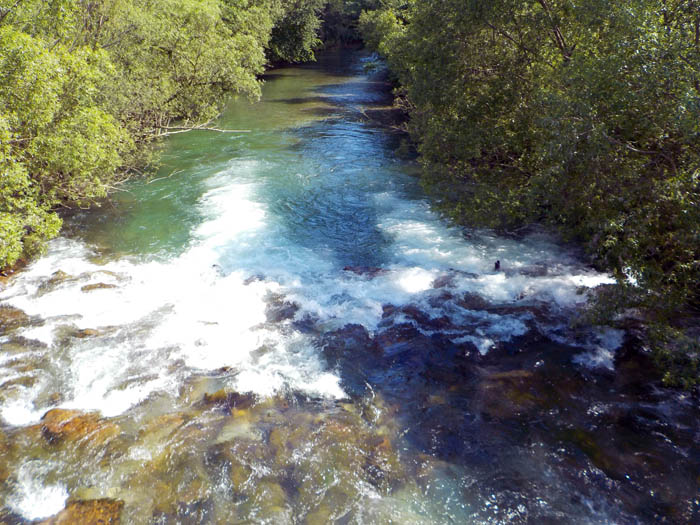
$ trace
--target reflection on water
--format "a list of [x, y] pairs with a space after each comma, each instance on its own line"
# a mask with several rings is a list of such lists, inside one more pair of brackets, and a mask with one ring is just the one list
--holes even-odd
[[134, 181], [102, 209], [70, 218], [66, 237], [52, 243], [49, 253], [0, 290], [0, 494], [5, 508], [0, 517], [10, 523], [45, 518], [61, 510], [72, 521], [120, 516], [128, 523], [582, 523], [691, 522], [698, 518], [698, 399], [657, 388], [633, 332], [569, 326], [576, 309], [586, 302], [586, 290], [609, 281], [546, 236], [536, 232], [517, 240], [453, 228], [432, 211], [416, 180], [416, 167], [395, 157], [401, 138], [367, 121], [367, 109], [388, 103], [381, 77], [364, 74], [359, 56], [336, 53], [309, 67], [279, 69], [267, 77], [261, 104], [232, 100], [218, 126], [251, 131], [243, 134], [187, 133], [169, 139], [159, 172], [149, 181]]

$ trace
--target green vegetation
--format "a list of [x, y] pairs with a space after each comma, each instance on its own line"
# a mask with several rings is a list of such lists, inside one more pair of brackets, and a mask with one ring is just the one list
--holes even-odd
[[62, 223], [56, 212], [59, 207], [91, 206], [137, 169], [152, 161], [153, 150], [143, 145], [165, 134], [203, 125], [218, 115], [224, 102], [232, 93], [255, 98], [261, 93], [259, 77], [268, 61], [299, 61], [313, 59], [313, 50], [318, 44], [319, 17], [322, 0], [0, 0], [0, 217], [0, 269], [38, 252], [46, 240], [56, 235]]
[[[660, 358], [668, 367], [692, 371], [689, 383], [698, 382], [697, 361], [687, 356], [698, 352], [697, 339], [682, 338], [683, 317], [696, 316], [700, 305], [700, 6], [695, 0], [632, 0], [628, 2], [549, 0], [475, 2], [460, 0], [385, 0], [379, 8], [363, 13], [359, 22], [366, 42], [386, 57], [411, 111], [410, 129], [425, 165], [425, 185], [439, 197], [446, 211], [461, 223], [508, 229], [535, 222], [553, 225], [567, 238], [582, 242], [601, 266], [613, 272], [620, 285], [599, 298], [597, 314], [606, 320], [631, 307], [641, 308], [650, 324], [655, 324]], [[690, 352], [672, 353], [667, 349], [682, 346]]]

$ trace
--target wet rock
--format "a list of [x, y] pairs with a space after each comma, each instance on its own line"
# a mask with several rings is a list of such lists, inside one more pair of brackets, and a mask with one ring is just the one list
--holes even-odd
[[403, 345], [412, 341], [421, 335], [419, 330], [411, 324], [407, 323], [403, 323], [394, 325], [378, 334], [375, 338], [376, 343], [386, 354], [387, 350], [391, 353], [393, 349], [396, 349], [397, 345]]
[[432, 288], [437, 289], [447, 287], [454, 287], [455, 285], [454, 279], [455, 281], [454, 275], [449, 274], [445, 274], [438, 277], [434, 280], [432, 284]]
[[0, 307], [0, 334], [7, 333], [22, 327], [28, 326], [32, 320], [25, 312], [17, 308], [10, 306], [4, 305]]
[[35, 351], [41, 349], [47, 348], [47, 346], [44, 342], [19, 336], [12, 336], [7, 342], [0, 344], [0, 351], [7, 354], [14, 353], [21, 353], [29, 351]]
[[269, 323], [277, 323], [286, 320], [293, 319], [299, 309], [299, 305], [295, 303], [284, 300], [284, 296], [277, 294], [270, 294], [267, 299], [266, 312], [266, 318]]
[[14, 378], [6, 381], [0, 384], [0, 390], [4, 390], [10, 388], [18, 386], [26, 388], [30, 388], [35, 385], [38, 380], [36, 377], [29, 375], [25, 375], [25, 376]]
[[49, 279], [40, 284], [35, 295], [40, 296], [52, 292], [65, 283], [77, 281], [76, 277], [72, 276], [61, 270], [58, 270], [53, 273]]
[[488, 375], [478, 384], [476, 397], [478, 401], [477, 406], [490, 417], [502, 419], [518, 416], [536, 409], [544, 400], [536, 384], [535, 377], [532, 371], [524, 370], [513, 370], [493, 373]]
[[[628, 475], [626, 462], [617, 454], [612, 454], [598, 443], [594, 434], [583, 429], [577, 428], [563, 430], [560, 435], [562, 440], [573, 445], [587, 456], [596, 467], [605, 472], [605, 474], [613, 479], [622, 480]], [[639, 467], [643, 460], [637, 459], [635, 467]]]
[[89, 292], [102, 289], [110, 289], [117, 288], [117, 285], [113, 284], [104, 283], [100, 282], [101, 283], [96, 283], [82, 286], [81, 291], [85, 292]]
[[429, 330], [448, 330], [454, 327], [447, 316], [443, 316], [435, 318], [429, 315], [416, 306], [412, 305], [407, 305], [400, 308], [400, 312], [410, 319], [416, 322], [422, 328]]
[[306, 516], [304, 520], [304, 525], [324, 525], [330, 523], [334, 523], [338, 520], [348, 515], [352, 507], [353, 500], [352, 495], [338, 486], [332, 486], [326, 491], [321, 503]]
[[173, 413], [171, 414], [165, 414], [155, 418], [144, 426], [139, 432], [138, 441], [138, 445], [150, 453], [157, 453], [161, 450], [160, 446], [163, 442], [167, 442], [171, 441], [174, 434], [188, 422], [188, 418], [184, 415], [179, 413]]
[[80, 339], [96, 337], [103, 335], [105, 332], [100, 330], [87, 328], [85, 329], [79, 329], [75, 331], [71, 336]]
[[15, 264], [10, 267], [0, 268], [0, 285], [7, 285], [10, 281], [13, 276], [19, 271], [27, 266], [28, 261], [24, 259], [19, 259]]
[[650, 352], [644, 350], [642, 340], [628, 334], [622, 346], [616, 351], [614, 360], [615, 372], [615, 383], [622, 391], [640, 396], [647, 397], [652, 393], [656, 385], [662, 378], [658, 365], [654, 361]]
[[475, 293], [467, 292], [459, 297], [455, 303], [462, 308], [469, 310], [484, 310], [491, 306], [491, 303], [484, 298], [480, 295]]
[[439, 276], [433, 281], [432, 286], [434, 289], [447, 288], [452, 288], [456, 286], [456, 278], [469, 279], [474, 279], [480, 277], [474, 273], [451, 269], [449, 273]]
[[254, 493], [254, 498], [257, 504], [262, 507], [283, 508], [287, 505], [287, 497], [285, 492], [281, 485], [273, 480], [267, 480], [263, 479], [256, 484], [256, 489]]
[[54, 444], [65, 442], [84, 442], [92, 444], [102, 444], [119, 433], [119, 427], [115, 424], [102, 420], [98, 413], [88, 413], [77, 410], [69, 410], [56, 408], [48, 411], [42, 418], [41, 423], [42, 434], [49, 443]]
[[229, 478], [235, 491], [239, 493], [243, 491], [246, 484], [250, 481], [254, 471], [247, 465], [239, 461], [232, 462]]
[[372, 352], [376, 350], [376, 346], [369, 333], [364, 326], [357, 324], [347, 324], [342, 328], [329, 333], [325, 334], [323, 341], [323, 351], [331, 366], [335, 366], [339, 360], [345, 356], [352, 358], [358, 358], [360, 354], [368, 351]]
[[10, 464], [10, 445], [8, 440], [4, 432], [0, 428], [0, 485], [6, 482], [10, 475], [12, 471]]
[[254, 274], [256, 275], [252, 275], [244, 280], [243, 284], [247, 286], [255, 282], [264, 281], [264, 276], [260, 274]]
[[365, 276], [371, 279], [384, 274], [388, 273], [389, 271], [385, 269], [377, 267], [361, 266], [345, 266], [342, 271], [350, 272], [361, 276]]
[[72, 525], [76, 524], [85, 525], [118, 525], [121, 521], [121, 515], [124, 503], [122, 500], [106, 499], [73, 501], [68, 504], [65, 509], [55, 516], [46, 520], [41, 522], [42, 525]]
[[235, 411], [245, 410], [250, 408], [257, 402], [257, 395], [249, 393], [228, 392], [222, 389], [211, 394], [205, 393], [202, 401], [205, 406], [214, 406], [226, 412], [231, 413]]
[[548, 265], [545, 263], [539, 263], [520, 268], [516, 271], [521, 275], [532, 277], [543, 277], [548, 275], [549, 271]]

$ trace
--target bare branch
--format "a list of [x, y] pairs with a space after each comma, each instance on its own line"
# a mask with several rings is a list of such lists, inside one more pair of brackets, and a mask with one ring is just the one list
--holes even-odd
[[0, 23], [1, 25], [3, 21], [9, 13], [13, 11], [17, 6], [25, 0], [17, 0], [12, 7], [3, 10], [2, 14], [0, 14]]
[[232, 130], [215, 128], [211, 127], [197, 126], [192, 127], [178, 126], [164, 126], [158, 129], [172, 130], [164, 133], [160, 133], [156, 136], [163, 137], [171, 135], [193, 131], [209, 131], [221, 133], [250, 133], [252, 130]]

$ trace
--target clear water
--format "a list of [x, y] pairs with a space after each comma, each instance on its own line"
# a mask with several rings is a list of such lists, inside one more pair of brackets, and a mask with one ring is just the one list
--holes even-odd
[[[70, 217], [66, 236], [52, 243], [48, 254], [12, 280], [0, 294], [0, 303], [23, 310], [31, 319], [2, 336], [0, 413], [7, 447], [4, 457], [9, 470], [1, 493], [9, 518], [20, 521], [49, 517], [62, 509], [68, 498], [115, 498], [125, 501], [123, 520], [136, 523], [188, 522], [353, 523], [629, 522], [698, 514], [693, 477], [685, 467], [668, 473], [663, 482], [668, 492], [682, 486], [679, 511], [662, 496], [647, 495], [659, 482], [630, 458], [650, 448], [649, 457], [698, 462], [691, 424], [663, 445], [659, 436], [624, 448], [616, 413], [632, 402], [612, 380], [615, 351], [623, 344], [623, 331], [568, 327], [575, 310], [585, 302], [585, 290], [611, 280], [585, 266], [573, 253], [542, 233], [515, 240], [453, 227], [432, 210], [418, 183], [416, 166], [395, 156], [401, 137], [366, 121], [363, 110], [388, 103], [381, 77], [365, 73], [360, 55], [334, 54], [309, 67], [279, 69], [267, 77], [261, 102], [232, 101], [217, 126], [251, 131], [238, 134], [195, 132], [172, 136], [164, 146], [163, 166], [152, 180], [132, 182], [103, 209]], [[52, 408], [99, 412], [102, 421], [119, 429], [104, 440], [82, 435], [48, 443], [40, 418]], [[221, 390], [245, 396], [208, 402], [204, 396]], [[663, 413], [669, 393], [652, 402]], [[696, 402], [684, 398], [683, 410], [695, 413]], [[625, 451], [619, 468], [607, 464]]]

